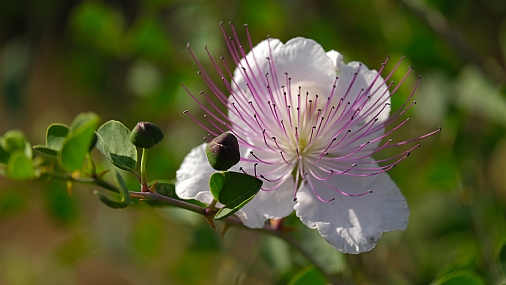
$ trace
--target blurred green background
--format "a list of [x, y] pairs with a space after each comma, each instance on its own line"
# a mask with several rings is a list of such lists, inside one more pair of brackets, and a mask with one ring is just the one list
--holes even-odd
[[[164, 129], [166, 137], [162, 144], [151, 150], [148, 165], [148, 179], [172, 179], [185, 154], [207, 134], [181, 112], [186, 109], [197, 115], [203, 113], [181, 87], [181, 81], [194, 93], [206, 89], [186, 48], [187, 41], [207, 67], [211, 68], [203, 47], [207, 44], [214, 56], [228, 56], [218, 23], [233, 21], [241, 38], [246, 40], [242, 24], [248, 22], [253, 42], [259, 42], [268, 35], [286, 41], [297, 35], [315, 39], [327, 50], [335, 49], [345, 55], [345, 61], [362, 61], [371, 68], [378, 69], [388, 53], [391, 62], [387, 71], [403, 56], [407, 56], [394, 78], [397, 83], [411, 64], [416, 70], [391, 100], [398, 108], [409, 95], [419, 74], [422, 79], [415, 98], [418, 104], [408, 112], [411, 121], [391, 137], [397, 141], [422, 135], [441, 126], [444, 131], [421, 142], [422, 146], [389, 173], [405, 194], [411, 209], [410, 224], [406, 231], [386, 233], [373, 251], [354, 256], [329, 251], [314, 232], [301, 229], [297, 234], [329, 270], [351, 284], [429, 284], [450, 274], [467, 276], [480, 284], [500, 284], [505, 280], [506, 250], [506, 108], [506, 0], [463, 0], [245, 1], [170, 1], [165, 0], [91, 1], [54, 0], [18, 1], [0, 0], [0, 135], [9, 129], [22, 129], [33, 144], [44, 144], [46, 126], [54, 122], [70, 124], [74, 116], [83, 111], [94, 111], [105, 121], [115, 118], [131, 128], [139, 121], [153, 121]], [[222, 238], [200, 217], [181, 210], [138, 205], [120, 211], [107, 208], [92, 195], [93, 187], [77, 186], [69, 196], [64, 185], [13, 181], [0, 177], [0, 285], [45, 284], [284, 284], [309, 263], [280, 240], [240, 229], [232, 229]], [[381, 156], [393, 155], [400, 150], [390, 150]]]

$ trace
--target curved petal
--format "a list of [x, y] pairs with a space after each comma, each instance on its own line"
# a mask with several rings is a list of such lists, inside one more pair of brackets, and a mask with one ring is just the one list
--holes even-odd
[[[379, 129], [375, 126], [380, 126], [388, 120], [390, 112], [390, 94], [382, 76], [375, 70], [369, 70], [367, 66], [361, 63], [357, 62], [344, 63], [343, 56], [338, 52], [333, 50], [326, 53], [332, 61], [337, 71], [339, 78], [337, 83], [335, 101], [339, 100], [346, 95], [346, 101], [353, 103], [357, 98], [357, 95], [360, 94], [362, 89], [370, 91], [366, 94], [370, 97], [365, 105], [360, 102], [350, 108], [354, 110], [360, 107], [361, 109], [357, 117], [360, 121], [350, 128], [353, 133], [357, 132], [362, 133], [358, 130], [365, 124], [369, 124], [361, 130], [364, 131], [372, 124], [373, 126], [372, 130], [352, 143], [352, 145], [359, 145], [373, 140], [384, 134], [384, 128]], [[372, 143], [362, 150], [359, 155], [377, 148], [381, 140], [377, 140]], [[358, 69], [359, 71], [354, 83], [353, 80]], [[376, 119], [378, 120], [374, 123], [370, 121]], [[342, 122], [347, 123], [347, 119]], [[349, 88], [352, 83], [354, 84]]]
[[[376, 111], [365, 117], [364, 121], [368, 121], [378, 114], [379, 111], [384, 107], [386, 103], [390, 103], [390, 94], [382, 76], [378, 76], [378, 72], [375, 70], [369, 70], [367, 66], [359, 62], [351, 62], [347, 64], [343, 62], [343, 56], [337, 51], [332, 50], [327, 52], [327, 56], [331, 59], [339, 77], [336, 93], [341, 95], [339, 99], [345, 94], [349, 87], [357, 70], [361, 67], [359, 73], [351, 89], [347, 98], [347, 101], [353, 102], [359, 93], [361, 89], [367, 90], [369, 87], [369, 95], [372, 97], [363, 109], [365, 110], [372, 109]], [[388, 119], [390, 111], [390, 106], [386, 106], [377, 117], [379, 122], [378, 123], [384, 122]]]
[[[243, 171], [251, 175], [255, 174], [259, 177], [263, 176], [271, 181], [264, 180], [262, 188], [256, 196], [237, 213], [237, 215], [245, 225], [251, 228], [261, 228], [267, 219], [279, 219], [287, 216], [293, 212], [294, 200], [293, 202], [295, 188], [293, 179], [291, 175], [292, 170], [290, 166], [283, 163], [269, 164], [246, 162], [242, 162], [232, 168], [239, 172], [239, 167], [243, 167]], [[267, 151], [256, 151], [255, 154], [267, 160], [280, 160], [280, 158]], [[251, 160], [254, 157], [250, 154], [250, 150], [246, 150], [244, 157]]]
[[209, 165], [205, 150], [207, 143], [204, 143], [194, 148], [190, 152], [184, 159], [176, 173], [176, 177], [177, 181], [175, 187], [176, 195], [183, 199], [195, 199], [203, 203], [210, 204], [214, 198], [209, 189], [209, 179], [212, 173], [217, 172]]
[[[282, 86], [288, 86], [287, 77], [291, 78], [292, 89], [298, 89], [298, 84], [311, 83], [310, 89], [321, 91], [325, 97], [329, 95], [336, 75], [334, 66], [322, 47], [316, 42], [307, 38], [296, 37], [283, 44], [279, 39], [266, 39], [253, 48], [240, 62], [235, 70], [232, 84], [234, 93], [229, 97], [229, 117], [234, 124], [239, 123], [243, 126], [242, 120], [233, 110], [231, 103], [242, 105], [243, 109], [237, 108], [242, 111], [252, 111], [248, 102], [252, 101], [255, 105], [256, 110], [269, 110], [268, 102], [278, 105], [284, 105], [283, 91], [288, 89]], [[303, 90], [307, 86], [301, 86]]]
[[[399, 189], [386, 173], [367, 177], [352, 177], [341, 175], [335, 175], [327, 180], [328, 184], [342, 191], [355, 195], [372, 189], [373, 193], [358, 197], [345, 196], [335, 191], [324, 182], [317, 180], [313, 177], [308, 177], [311, 181], [305, 183], [300, 189], [297, 195], [298, 201], [294, 208], [301, 221], [310, 228], [316, 228], [325, 239], [334, 247], [342, 252], [355, 254], [371, 250], [379, 240], [383, 232], [405, 229], [408, 223], [409, 209], [405, 199]], [[325, 203], [320, 201], [314, 192], [318, 193], [324, 199], [336, 198], [335, 200]]]
[[294, 203], [293, 200], [293, 190], [294, 185], [293, 180], [287, 179], [280, 187], [272, 191], [265, 191], [261, 190], [252, 200], [239, 211], [238, 210], [237, 215], [245, 225], [251, 228], [259, 228], [263, 227], [266, 220], [271, 219], [279, 219], [287, 216], [293, 212]]
[[[287, 72], [294, 82], [311, 82], [320, 85], [325, 86], [330, 90], [336, 75], [332, 62], [325, 52], [321, 45], [313, 40], [300, 37], [296, 37], [283, 44], [279, 39], [268, 39], [261, 42], [250, 51], [245, 58], [242, 59], [234, 72], [234, 79], [241, 89], [246, 89], [246, 83], [252, 81], [251, 75], [257, 76], [258, 83], [266, 83], [265, 78], [265, 74], [272, 74], [272, 70], [268, 62], [274, 62], [275, 69], [279, 86], [286, 85], [286, 79], [285, 72]], [[261, 87], [266, 88], [266, 84], [259, 84]], [[243, 72], [246, 68], [247, 73]], [[272, 59], [270, 61], [266, 58]]]

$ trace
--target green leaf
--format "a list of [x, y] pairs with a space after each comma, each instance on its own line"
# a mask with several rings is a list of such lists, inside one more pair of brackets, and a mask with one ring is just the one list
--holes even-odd
[[10, 153], [4, 150], [1, 146], [0, 144], [0, 163], [7, 164], [9, 160], [10, 154]]
[[0, 141], [0, 144], [3, 149], [7, 152], [13, 152], [19, 149], [23, 149], [25, 145], [25, 137], [23, 133], [21, 131], [17, 130], [8, 130], [4, 135]]
[[436, 285], [485, 285], [485, 282], [481, 276], [474, 272], [469, 270], [458, 270], [460, 271], [455, 271], [448, 274], [444, 276], [434, 283]]
[[48, 128], [46, 132], [46, 146], [38, 145], [34, 146], [34, 150], [35, 149], [45, 154], [53, 156], [57, 156], [59, 151], [60, 151], [65, 140], [70, 130], [66, 125], [60, 124], [51, 124]]
[[157, 181], [153, 181], [149, 183], [148, 184], [149, 187], [158, 181], [155, 187], [155, 191], [159, 194], [168, 197], [178, 199], [180, 198], [176, 196], [175, 189], [175, 185], [174, 181], [168, 180], [157, 180]]
[[10, 158], [11, 154], [19, 150], [23, 151], [26, 157], [30, 159], [32, 158], [32, 151], [30, 143], [26, 139], [24, 133], [18, 130], [8, 130], [0, 140], [0, 163], [8, 163]]
[[328, 284], [328, 283], [325, 277], [321, 272], [316, 269], [314, 265], [311, 265], [306, 267], [301, 270], [292, 278], [288, 284], [291, 285], [323, 285]]
[[14, 179], [22, 180], [26, 179], [30, 179], [34, 177], [34, 169], [31, 158], [27, 157], [24, 151], [18, 150], [11, 154], [9, 160], [7, 170], [7, 174], [9, 178]]
[[113, 200], [106, 196], [102, 194], [97, 190], [93, 192], [96, 197], [102, 202], [108, 206], [112, 208], [119, 209], [124, 208], [132, 204], [130, 197], [130, 195], [125, 182], [121, 175], [116, 171], [114, 171], [115, 176], [114, 177], [115, 184], [117, 185], [120, 192], [119, 195], [117, 193], [116, 196], [119, 196], [119, 201]]
[[75, 118], [70, 127], [71, 130], [66, 137], [62, 144], [61, 150], [58, 154], [58, 159], [61, 165], [70, 171], [74, 171], [80, 169], [85, 159], [86, 154], [88, 153], [91, 142], [93, 141], [94, 131], [99, 121], [99, 117], [93, 113], [81, 113]]
[[115, 166], [124, 170], [131, 171], [135, 170], [137, 163], [137, 150], [130, 140], [130, 135], [131, 131], [121, 123], [117, 121], [111, 120], [102, 125], [97, 132], [98, 136], [97, 149]]
[[250, 201], [259, 191], [263, 183], [260, 179], [246, 174], [235, 172], [225, 171], [223, 172], [217, 172], [211, 175], [209, 183], [211, 192], [217, 201], [225, 205], [215, 216], [215, 219], [222, 219], [235, 213]]

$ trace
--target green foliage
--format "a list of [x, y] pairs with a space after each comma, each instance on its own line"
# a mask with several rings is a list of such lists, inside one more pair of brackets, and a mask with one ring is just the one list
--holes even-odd
[[21, 180], [34, 178], [35, 174], [35, 170], [32, 161], [32, 152], [30, 144], [26, 139], [24, 134], [18, 130], [10, 130], [4, 134], [4, 136], [0, 138], [0, 174], [8, 177], [12, 179]]
[[11, 130], [6, 132], [0, 141], [0, 145], [5, 152], [11, 153], [17, 150], [22, 150], [24, 149], [26, 140], [24, 135], [21, 131], [17, 130]]
[[263, 183], [260, 179], [252, 176], [236, 172], [227, 171], [223, 172], [217, 172], [211, 175], [209, 183], [211, 192], [217, 201], [221, 203], [225, 206], [219, 210], [215, 216], [215, 219], [222, 219], [231, 215], [236, 212], [253, 199], [260, 189]]
[[114, 181], [120, 192], [120, 193], [114, 196], [119, 196], [115, 199], [112, 199], [107, 196], [96, 190], [92, 193], [103, 203], [111, 208], [120, 209], [130, 206], [132, 202], [130, 198], [130, 195], [125, 182], [122, 176], [116, 171], [114, 171]]
[[[415, 95], [416, 105], [406, 113], [412, 120], [388, 137], [398, 142], [423, 134], [441, 125], [444, 132], [422, 142], [422, 146], [388, 173], [405, 195], [411, 210], [410, 223], [406, 231], [384, 234], [376, 249], [358, 256], [329, 255], [336, 252], [313, 230], [309, 235], [301, 223], [289, 224], [295, 228], [293, 235], [327, 270], [341, 274], [349, 284], [465, 284], [504, 284], [505, 272], [506, 147], [505, 86], [506, 40], [505, 1], [441, 1], [437, 0], [401, 1], [199, 1], [142, 0], [137, 1], [0, 1], [0, 95], [0, 129], [20, 128], [30, 138], [38, 138], [49, 118], [68, 118], [77, 110], [92, 109], [104, 119], [115, 118], [129, 126], [141, 119], [164, 122], [163, 128], [171, 133], [166, 143], [150, 151], [149, 178], [172, 179], [185, 154], [207, 133], [180, 113], [187, 108], [200, 120], [199, 108], [180, 86], [181, 81], [191, 90], [210, 91], [195, 72], [207, 70], [210, 79], [220, 79], [203, 46], [207, 45], [217, 64], [226, 72], [218, 58], [222, 55], [232, 73], [234, 65], [218, 27], [220, 20], [235, 22], [238, 40], [247, 40], [242, 24], [248, 22], [253, 46], [268, 35], [284, 42], [296, 35], [315, 39], [327, 50], [334, 49], [342, 53], [345, 61], [363, 61], [370, 69], [378, 69], [387, 54], [391, 56], [383, 74], [384, 79], [401, 56], [407, 56], [391, 78], [397, 86], [409, 64], [416, 68], [392, 98], [392, 110], [404, 103], [419, 73], [422, 78]], [[90, 181], [94, 172], [81, 163], [72, 175], [56, 160], [72, 130], [64, 125], [54, 123], [47, 129], [45, 145], [37, 145], [32, 156], [28, 141], [22, 146], [15, 132], [6, 149], [0, 144], [0, 230], [0, 284], [94, 284], [98, 275], [107, 284], [139, 283], [164, 284], [287, 284], [290, 280], [302, 282], [307, 261], [281, 241], [267, 241], [258, 258], [260, 234], [231, 228], [222, 239], [199, 215], [172, 207], [156, 208], [142, 207], [143, 202], [120, 212], [97, 206], [96, 200], [88, 200], [92, 186], [82, 185], [69, 194], [66, 183], [54, 179], [46, 190], [47, 181], [12, 181], [3, 178], [35, 178], [50, 173]], [[99, 176], [111, 165], [97, 152], [92, 152], [99, 177], [113, 181], [112, 175]], [[167, 197], [175, 198], [173, 183], [161, 180], [155, 191]], [[132, 170], [136, 166], [113, 158], [109, 150], [104, 155], [118, 168]], [[43, 197], [49, 214], [58, 224], [49, 223], [36, 200]], [[381, 159], [399, 154], [394, 148], [386, 148], [374, 158]], [[185, 47], [189, 41], [202, 66], [195, 65]], [[131, 172], [123, 175], [130, 188], [138, 182]], [[114, 202], [121, 201], [121, 195], [110, 192], [102, 194]], [[175, 220], [176, 210], [193, 218]], [[321, 242], [328, 247], [317, 250], [312, 247]], [[102, 147], [115, 140], [102, 138]], [[229, 90], [220, 84], [219, 89], [227, 95]], [[79, 156], [87, 157], [82, 147]], [[224, 223], [216, 222], [218, 230]], [[86, 274], [92, 267], [94, 274]]]
[[53, 156], [57, 156], [61, 150], [62, 146], [65, 141], [65, 139], [70, 131], [70, 130], [66, 125], [60, 124], [54, 123], [56, 124], [51, 124], [48, 128], [46, 132], [46, 146], [39, 145], [35, 145], [33, 148], [45, 154]]
[[31, 159], [25, 155], [26, 154], [22, 151], [19, 150], [14, 152], [10, 155], [7, 171], [7, 176], [12, 179], [17, 179], [21, 180], [30, 179], [34, 176], [34, 168]]
[[61, 146], [61, 150], [58, 154], [58, 160], [62, 166], [66, 168], [69, 171], [73, 171], [81, 169], [82, 165], [89, 150], [91, 144], [94, 139], [94, 133], [99, 121], [99, 117], [93, 113], [80, 113], [74, 120], [70, 126], [70, 131], [65, 138]]
[[135, 170], [137, 163], [137, 149], [130, 141], [130, 130], [120, 122], [112, 120], [102, 125], [97, 132], [98, 141], [96, 147], [112, 164], [121, 169], [129, 171]]

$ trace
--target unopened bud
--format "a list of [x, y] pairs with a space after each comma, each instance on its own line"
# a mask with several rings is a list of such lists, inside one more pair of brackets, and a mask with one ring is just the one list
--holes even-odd
[[230, 132], [225, 132], [212, 140], [212, 141], [207, 144], [206, 151], [207, 157], [210, 164], [215, 170], [227, 170], [240, 161], [240, 157], [239, 146], [237, 138]]
[[130, 135], [130, 139], [133, 144], [138, 147], [148, 149], [158, 143], [162, 140], [164, 136], [162, 130], [156, 125], [152, 123], [148, 122], [139, 122], [133, 129]]

